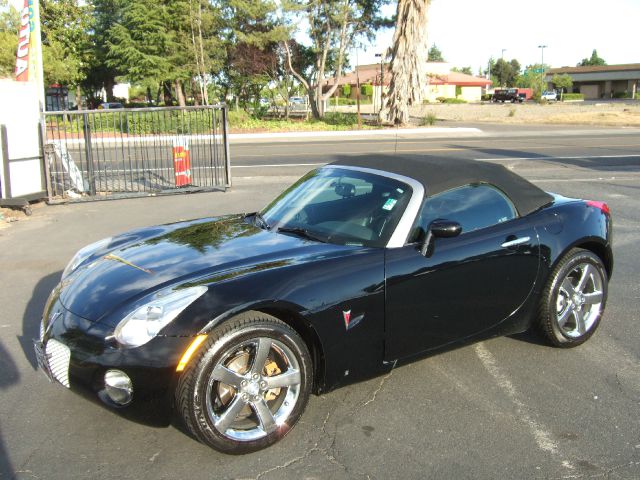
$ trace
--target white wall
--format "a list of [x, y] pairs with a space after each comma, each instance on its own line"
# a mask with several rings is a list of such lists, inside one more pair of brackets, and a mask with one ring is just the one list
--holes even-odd
[[[36, 83], [26, 82], [17, 82], [10, 80], [0, 80], [0, 124], [6, 126], [8, 139], [7, 146], [9, 159], [21, 161], [9, 162], [11, 197], [26, 196], [43, 190], [39, 138], [39, 101]], [[7, 198], [7, 181], [4, 177], [4, 159], [0, 153], [0, 180], [2, 184], [2, 197]]]

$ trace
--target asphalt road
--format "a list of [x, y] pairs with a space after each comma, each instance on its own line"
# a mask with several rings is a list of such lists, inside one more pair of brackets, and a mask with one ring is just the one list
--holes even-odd
[[187, 218], [255, 209], [263, 205], [296, 176], [343, 153], [393, 152], [397, 145], [386, 140], [258, 143], [232, 145], [235, 185], [230, 192], [125, 200], [36, 208], [33, 216], [0, 231], [0, 478], [38, 479], [113, 478], [251, 478], [256, 479], [341, 478], [477, 478], [640, 478], [640, 350], [638, 273], [640, 269], [640, 131], [568, 131], [560, 134], [540, 129], [529, 131], [508, 130], [491, 137], [398, 141], [397, 150], [457, 156], [501, 162], [550, 191], [608, 202], [614, 215], [615, 266], [604, 321], [595, 336], [586, 344], [570, 351], [548, 347], [536, 333], [492, 340], [437, 355], [394, 370], [388, 375], [312, 398], [302, 420], [282, 442], [265, 451], [240, 457], [224, 456], [196, 442], [174, 427], [155, 428], [131, 422], [58, 386], [50, 384], [36, 369], [30, 339], [37, 336], [39, 317], [48, 294], [71, 255], [84, 244], [130, 228]]

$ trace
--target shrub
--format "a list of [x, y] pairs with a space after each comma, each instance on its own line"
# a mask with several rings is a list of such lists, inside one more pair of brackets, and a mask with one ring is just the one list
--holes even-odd
[[636, 93], [635, 98], [636, 100], [640, 100], [640, 93]]
[[365, 84], [361, 86], [361, 94], [365, 96], [370, 97], [373, 95], [373, 85], [369, 84]]
[[516, 113], [516, 109], [513, 107], [511, 107], [508, 114], [509, 117], [514, 117]]
[[353, 113], [329, 112], [325, 114], [323, 119], [324, 123], [331, 125], [337, 125], [348, 126], [357, 124], [357, 114]]
[[436, 99], [442, 103], [449, 104], [462, 104], [467, 103], [466, 100], [457, 98], [452, 98], [438, 97], [440, 98]]
[[491, 101], [493, 97], [493, 95], [491, 94], [485, 94], [481, 95], [481, 100], [484, 101]]
[[351, 93], [351, 85], [349, 84], [344, 84], [342, 88], [342, 93], [344, 97], [349, 97]]
[[456, 87], [456, 97], [458, 97], [462, 95], [462, 87], [458, 85]]
[[421, 122], [421, 126], [431, 126], [435, 124], [437, 120], [436, 116], [433, 112], [429, 112], [422, 118]]
[[632, 98], [631, 94], [625, 91], [626, 92], [616, 92], [613, 94], [613, 98], [620, 99], [628, 98]]
[[584, 94], [576, 93], [568, 93], [563, 95], [563, 100], [566, 101], [572, 101], [584, 100]]

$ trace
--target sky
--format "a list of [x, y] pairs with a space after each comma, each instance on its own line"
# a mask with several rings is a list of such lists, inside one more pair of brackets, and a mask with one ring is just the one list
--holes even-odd
[[[593, 49], [610, 64], [640, 63], [640, 38], [638, 34], [640, 17], [640, 0], [560, 0], [553, 2], [489, 2], [478, 0], [432, 0], [429, 16], [428, 37], [429, 46], [435, 43], [442, 52], [445, 60], [459, 67], [470, 66], [475, 75], [481, 65], [485, 67], [489, 57], [500, 58], [505, 48], [504, 59], [516, 59], [524, 66], [541, 62], [541, 50], [538, 45], [548, 45], [544, 50], [544, 61], [553, 67], [574, 66], [585, 57], [590, 57]], [[366, 45], [359, 51], [358, 58], [360, 64], [380, 62], [374, 55], [391, 45], [394, 29], [379, 32], [373, 45]]]
[[[485, 68], [489, 58], [500, 58], [505, 48], [504, 59], [516, 59], [524, 66], [541, 62], [541, 45], [547, 46], [544, 50], [544, 61], [553, 67], [574, 66], [584, 58], [590, 56], [593, 49], [610, 64], [640, 63], [640, 45], [638, 33], [640, 14], [640, 0], [558, 0], [554, 2], [518, 2], [506, 1], [497, 3], [478, 0], [432, 0], [429, 16], [428, 37], [429, 45], [436, 44], [447, 62], [459, 67], [470, 66], [475, 74], [481, 66]], [[383, 51], [391, 45], [393, 33], [393, 28], [378, 32], [375, 41], [358, 48], [358, 64], [379, 63], [374, 54]], [[395, 11], [396, 1], [383, 9], [385, 14], [392, 15]], [[296, 37], [304, 43], [306, 36], [301, 31]], [[23, 4], [24, 0], [9, 0], [14, 5]], [[357, 63], [353, 57], [352, 66]]]

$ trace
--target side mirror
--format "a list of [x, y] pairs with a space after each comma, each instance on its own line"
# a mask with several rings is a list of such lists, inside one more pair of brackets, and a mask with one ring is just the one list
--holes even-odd
[[429, 225], [423, 242], [420, 249], [422, 255], [429, 258], [433, 253], [435, 238], [450, 238], [458, 236], [462, 231], [461, 225], [457, 222], [439, 219], [436, 219]]

